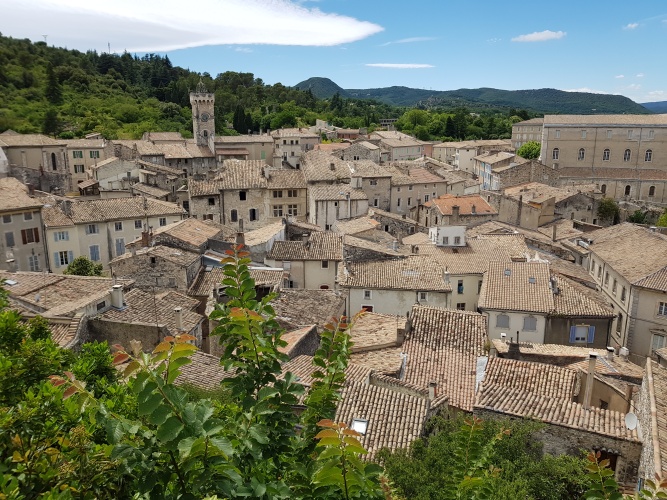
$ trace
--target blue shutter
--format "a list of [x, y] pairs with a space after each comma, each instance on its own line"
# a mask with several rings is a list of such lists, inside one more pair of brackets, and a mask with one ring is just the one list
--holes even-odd
[[72, 263], [74, 259], [73, 255], [73, 251], [68, 251], [68, 263]]
[[65, 241], [69, 241], [69, 235], [68, 231], [65, 231], [64, 233]]
[[595, 326], [589, 326], [588, 329], [588, 337], [587, 341], [588, 343], [592, 343], [594, 342], [595, 330]]
[[56, 252], [54, 254], [54, 264], [56, 268], [58, 268], [60, 267], [60, 263], [59, 254], [60, 253]]
[[54, 234], [54, 241], [58, 242], [59, 241], [58, 238], [58, 234], [56, 231]]
[[575, 343], [576, 335], [576, 326], [571, 326], [570, 329], [570, 338], [569, 342], [571, 343]]

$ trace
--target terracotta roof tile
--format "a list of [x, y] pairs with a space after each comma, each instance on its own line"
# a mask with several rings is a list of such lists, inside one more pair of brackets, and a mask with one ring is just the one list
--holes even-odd
[[317, 185], [309, 187], [309, 196], [312, 200], [321, 201], [346, 201], [349, 193], [350, 200], [367, 200], [368, 196], [360, 189], [356, 189], [347, 184], [336, 184], [334, 185]]
[[32, 197], [28, 195], [28, 188], [18, 180], [12, 177], [0, 178], [0, 211], [23, 210], [32, 209], [37, 210], [44, 204], [37, 198]]
[[330, 321], [332, 317], [340, 317], [344, 311], [345, 296], [332, 290], [282, 289], [277, 298], [272, 303], [276, 315], [276, 319], [284, 329], [295, 329], [307, 325], [317, 324], [319, 330]]
[[616, 125], [626, 127], [630, 125], [639, 126], [652, 125], [656, 126], [663, 125], [667, 126], [667, 114], [628, 115], [622, 114], [613, 115], [544, 115], [544, 126], [573, 125], [578, 127], [588, 125], [595, 126], [600, 125], [611, 126]]
[[488, 271], [481, 287], [478, 304], [479, 309], [507, 311], [519, 311], [546, 314], [551, 313], [554, 309], [554, 295], [550, 287], [549, 264], [528, 262], [489, 262]]
[[497, 214], [497, 211], [483, 198], [478, 195], [468, 195], [458, 196], [446, 194], [427, 202], [423, 204], [428, 207], [436, 206], [442, 215], [452, 215], [452, 207], [459, 206], [459, 215], [478, 215]]
[[366, 312], [355, 319], [351, 328], [350, 333], [353, 344], [351, 352], [355, 353], [365, 351], [398, 346], [398, 329], [405, 329], [407, 321], [407, 317]]
[[313, 232], [307, 241], [275, 241], [266, 259], [279, 261], [310, 260], [326, 260], [341, 261], [343, 257], [343, 236], [332, 232]]
[[445, 309], [419, 305], [414, 305], [411, 312], [411, 330], [409, 337], [412, 341], [417, 341], [428, 347], [435, 349], [445, 348], [454, 349], [480, 356], [486, 354], [484, 349], [487, 338], [487, 330], [486, 317], [481, 314], [474, 312]]
[[613, 309], [609, 307], [601, 294], [585, 286], [579, 284], [557, 275], [552, 275], [559, 289], [559, 293], [553, 296], [554, 302], [554, 314], [567, 317], [588, 317], [611, 318], [615, 317], [616, 315]]

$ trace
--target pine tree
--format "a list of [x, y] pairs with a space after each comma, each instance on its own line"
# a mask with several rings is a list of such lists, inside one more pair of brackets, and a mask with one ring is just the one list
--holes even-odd
[[52, 104], [59, 104], [62, 99], [62, 90], [60, 85], [55, 75], [53, 65], [49, 63], [47, 66], [46, 73], [47, 79], [45, 91], [45, 96], [48, 101]]

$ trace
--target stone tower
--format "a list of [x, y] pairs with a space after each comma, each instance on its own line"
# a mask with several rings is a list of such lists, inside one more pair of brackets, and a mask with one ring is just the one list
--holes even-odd
[[190, 92], [190, 100], [192, 108], [193, 132], [197, 145], [204, 146], [209, 146], [209, 139], [213, 138], [215, 133], [214, 114], [214, 105], [215, 97], [213, 93], [209, 93], [200, 79], [195, 92]]

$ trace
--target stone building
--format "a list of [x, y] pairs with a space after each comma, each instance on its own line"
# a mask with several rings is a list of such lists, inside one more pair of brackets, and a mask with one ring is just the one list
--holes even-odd
[[72, 184], [71, 189], [78, 194], [77, 188], [79, 184], [89, 178], [88, 171], [99, 162], [105, 160], [105, 151], [106, 139], [79, 139], [77, 140], [68, 140], [66, 144], [68, 160]]
[[353, 188], [348, 184], [340, 184], [336, 185], [321, 185], [309, 187], [309, 199], [308, 222], [317, 225], [326, 230], [331, 229], [334, 223], [340, 219], [347, 219], [360, 216], [367, 213], [368, 209], [368, 197], [362, 190]]
[[375, 131], [369, 135], [369, 142], [378, 143], [381, 150], [380, 156], [381, 162], [388, 162], [410, 160], [422, 157], [424, 154], [424, 147], [423, 143], [406, 134], [396, 131]]
[[530, 160], [530, 161], [507, 166], [494, 169], [493, 175], [497, 181], [498, 189], [501, 190], [522, 184], [535, 182], [551, 186], [557, 186], [561, 184], [560, 177], [560, 171], [543, 164], [536, 160]]
[[530, 160], [524, 159], [513, 153], [507, 152], [491, 152], [484, 153], [473, 158], [473, 173], [479, 180], [481, 189], [496, 190], [500, 190], [500, 174], [506, 171], [506, 169], [515, 167], [529, 162]]
[[473, 225], [498, 218], [498, 212], [482, 197], [478, 195], [472, 195], [456, 196], [449, 194], [445, 194], [424, 203], [418, 207], [413, 208], [411, 212], [412, 217], [416, 220], [423, 226], [427, 227], [453, 225]]
[[527, 142], [534, 141], [540, 143], [542, 139], [542, 131], [544, 122], [544, 118], [535, 118], [526, 120], [513, 124], [512, 131], [511, 143], [514, 148], [518, 149]]
[[301, 157], [304, 152], [312, 151], [316, 145], [320, 143], [320, 136], [305, 128], [287, 128], [273, 131], [270, 135], [273, 137], [274, 141], [275, 154], [281, 158], [283, 163], [292, 168], [301, 169]]
[[381, 160], [380, 155], [380, 147], [377, 145], [367, 141], [358, 141], [360, 142], [355, 142], [343, 149], [334, 152], [333, 154], [343, 160], [350, 161], [369, 160], [379, 164]]
[[508, 140], [469, 140], [471, 141], [449, 142], [445, 142], [437, 144], [433, 146], [433, 158], [440, 161], [453, 166], [454, 169], [469, 173], [473, 173], [473, 158], [484, 153], [497, 152], [514, 152], [514, 148]]

